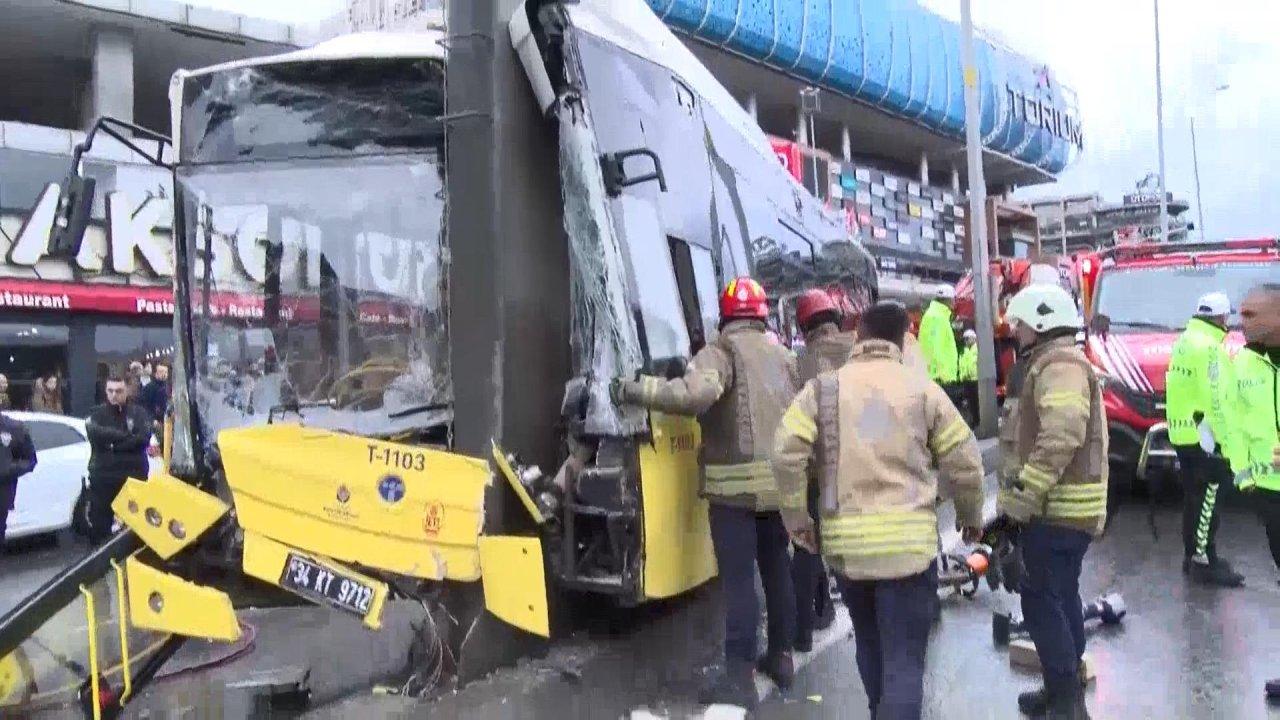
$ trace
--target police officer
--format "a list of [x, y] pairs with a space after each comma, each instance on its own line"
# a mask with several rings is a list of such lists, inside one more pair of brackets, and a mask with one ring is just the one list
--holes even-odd
[[[1246, 345], [1237, 355], [1234, 362], [1234, 390], [1227, 411], [1231, 420], [1232, 441], [1228, 448], [1237, 487], [1254, 497], [1265, 528], [1273, 560], [1280, 569], [1280, 282], [1260, 285], [1249, 293], [1240, 306]], [[1280, 678], [1266, 683], [1268, 697], [1280, 699]]]
[[37, 454], [29, 434], [24, 424], [0, 412], [0, 548], [4, 545], [8, 512], [14, 508], [18, 479], [33, 470], [37, 463]]
[[1212, 411], [1223, 406], [1222, 402], [1213, 402], [1213, 393], [1225, 391], [1225, 385], [1216, 381], [1221, 373], [1230, 372], [1231, 360], [1226, 348], [1227, 320], [1231, 310], [1229, 298], [1223, 292], [1210, 292], [1198, 300], [1195, 314], [1173, 346], [1166, 379], [1168, 434], [1179, 460], [1184, 488], [1183, 527], [1184, 558], [1182, 570], [1198, 583], [1231, 587], [1242, 585], [1244, 577], [1217, 555], [1215, 542], [1219, 519], [1216, 510], [1216, 499], [1220, 483], [1231, 476], [1227, 461], [1221, 455], [1228, 433], [1224, 417]]
[[1021, 527], [1019, 542], [1026, 570], [1020, 594], [1024, 621], [1039, 656], [1045, 688], [1019, 695], [1020, 710], [1031, 715], [1048, 714], [1050, 718], [1087, 718], [1079, 667], [1085, 644], [1079, 582], [1083, 559], [1093, 537], [1102, 532], [1106, 515], [1108, 472], [1108, 441], [1101, 390], [1094, 371], [1074, 339], [1082, 324], [1072, 296], [1056, 285], [1040, 284], [1026, 287], [1011, 299], [1006, 314], [1018, 343], [1025, 353], [1017, 402], [1000, 432], [1001, 458], [999, 512]]
[[[805, 344], [797, 359], [799, 380], [802, 384], [814, 379], [821, 373], [836, 370], [848, 361], [854, 345], [854, 335], [840, 330], [845, 317], [828, 292], [821, 289], [812, 289], [800, 296], [796, 306], [796, 319], [804, 335]], [[831, 602], [828, 579], [821, 556], [796, 545], [792, 561], [793, 578], [796, 586], [797, 618], [796, 651], [811, 652], [813, 631], [824, 629], [834, 620], [834, 607]], [[815, 466], [811, 471], [808, 500], [810, 516], [818, 518], [817, 474]]]
[[958, 363], [958, 382], [962, 389], [965, 413], [972, 424], [976, 425], [978, 418], [978, 367], [977, 336], [974, 329], [965, 329], [963, 336], [964, 348], [961, 352]]
[[920, 320], [919, 333], [919, 344], [928, 368], [930, 378], [948, 390], [950, 394], [955, 392], [954, 387], [957, 381], [959, 355], [952, 323], [952, 309], [954, 305], [955, 291], [951, 285], [941, 285]]
[[695, 355], [683, 377], [672, 381], [643, 375], [637, 381], [615, 380], [612, 390], [617, 400], [659, 411], [699, 417], [702, 428], [703, 494], [709, 501], [711, 533], [725, 602], [725, 673], [702, 695], [704, 703], [724, 702], [750, 708], [757, 702], [753, 676], [756, 664], [759, 602], [754, 582], [757, 565], [766, 596], [768, 648], [760, 667], [784, 690], [794, 680], [795, 596], [790, 572], [789, 539], [778, 512], [777, 487], [768, 459], [774, 433], [797, 386], [795, 362], [790, 352], [768, 333], [766, 322], [769, 314], [766, 293], [757, 281], [743, 276], [730, 282], [720, 298], [720, 334]]
[[98, 545], [109, 539], [114, 518], [111, 505], [127, 478], [147, 479], [149, 469], [145, 452], [152, 434], [152, 417], [131, 399], [125, 378], [114, 376], [107, 379], [105, 385], [106, 403], [93, 408], [85, 424], [91, 449], [89, 465], [89, 496], [88, 513], [89, 539], [92, 544]]
[[[859, 321], [857, 341], [848, 363], [807, 383], [784, 415], [772, 455], [784, 520], [796, 543], [820, 552], [833, 570], [853, 622], [858, 666], [873, 718], [888, 720], [921, 717], [925, 655], [937, 596], [936, 555], [938, 539], [935, 501], [938, 492], [935, 467], [953, 479], [957, 521], [967, 542], [978, 539], [982, 517], [982, 463], [974, 435], [940, 386], [902, 364], [902, 348], [909, 321], [904, 307], [896, 302], [880, 302], [868, 309]], [[817, 527], [808, 513], [807, 496], [811, 467], [819, 477], [820, 523]]]

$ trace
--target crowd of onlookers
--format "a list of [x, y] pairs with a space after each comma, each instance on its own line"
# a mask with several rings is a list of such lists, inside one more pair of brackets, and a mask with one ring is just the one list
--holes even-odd
[[[135, 360], [126, 365], [113, 367], [106, 363], [99, 363], [94, 398], [95, 405], [106, 401], [105, 387], [107, 378], [115, 376], [124, 378], [129, 398], [144, 408], [156, 419], [162, 419], [167, 408], [169, 396], [169, 366], [165, 361]], [[29, 393], [24, 393], [18, 388], [12, 388], [8, 377], [0, 372], [0, 410], [17, 410], [66, 415], [69, 411], [63, 371], [54, 370], [33, 379]]]
[[6, 375], [0, 373], [0, 410], [27, 409], [36, 412], [43, 412], [59, 414], [64, 414], [63, 386], [60, 374], [56, 371], [38, 377], [33, 381], [30, 395], [26, 403], [26, 407], [15, 406], [10, 388], [10, 381]]

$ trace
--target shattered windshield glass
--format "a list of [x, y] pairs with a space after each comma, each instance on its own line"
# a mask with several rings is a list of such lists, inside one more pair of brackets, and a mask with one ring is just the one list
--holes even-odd
[[190, 288], [189, 308], [193, 321], [194, 403], [207, 443], [222, 429], [286, 419], [312, 426], [373, 436], [441, 425], [451, 419], [451, 390], [445, 300], [446, 250], [443, 242], [444, 184], [438, 156], [412, 155], [201, 166], [179, 170], [178, 180], [184, 211]]

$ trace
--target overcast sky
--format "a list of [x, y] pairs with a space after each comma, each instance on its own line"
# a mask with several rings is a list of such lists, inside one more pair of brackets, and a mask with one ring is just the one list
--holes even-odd
[[[1280, 85], [1274, 76], [1280, 64], [1280, 3], [1273, 0], [1220, 0], [1214, 3], [1167, 0], [1161, 4], [1161, 39], [1164, 86], [1166, 163], [1169, 190], [1192, 201], [1191, 219], [1196, 220], [1190, 120], [1195, 116], [1205, 223], [1210, 238], [1274, 235], [1280, 231], [1280, 140], [1274, 128], [1280, 114]], [[1056, 80], [1077, 90], [1086, 137], [1084, 153], [1054, 184], [1025, 189], [1020, 196], [1098, 191], [1115, 201], [1147, 173], [1158, 170], [1157, 149], [1153, 3], [1149, 0], [972, 0], [976, 22], [1011, 47], [1049, 65]], [[319, 20], [343, 10], [346, 0], [187, 0], [198, 4], [294, 22]], [[942, 14], [958, 19], [960, 0], [920, 0]]]

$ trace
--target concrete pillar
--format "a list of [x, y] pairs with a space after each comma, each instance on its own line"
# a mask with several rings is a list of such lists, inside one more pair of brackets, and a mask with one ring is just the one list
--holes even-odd
[[852, 162], [851, 134], [848, 125], [842, 125], [841, 136], [841, 151], [844, 162], [848, 163]]
[[922, 151], [920, 158], [920, 182], [923, 187], [927, 187], [930, 185], [929, 176], [929, 167], [927, 155]]
[[106, 115], [128, 122], [134, 122], [134, 52], [132, 35], [126, 30], [109, 26], [95, 26], [91, 31], [89, 41], [91, 72], [85, 114], [89, 124], [98, 117]]
[[959, 194], [961, 189], [960, 180], [960, 175], [957, 167], [952, 165], [951, 172], [951, 184], [953, 193], [957, 195]]
[[755, 93], [749, 93], [746, 99], [745, 108], [748, 113], [757, 124], [759, 124], [758, 109], [758, 100]]

